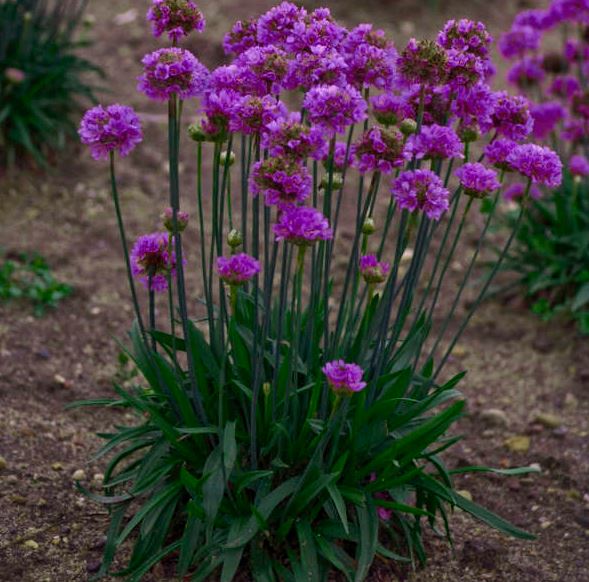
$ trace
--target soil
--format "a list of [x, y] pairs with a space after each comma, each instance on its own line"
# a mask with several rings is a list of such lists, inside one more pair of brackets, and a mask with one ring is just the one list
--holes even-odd
[[[131, 420], [123, 412], [64, 410], [71, 401], [108, 395], [114, 378], [125, 374], [116, 358], [132, 317], [106, 181], [106, 168], [89, 160], [87, 153], [72, 145], [56, 167], [45, 173], [29, 170], [0, 177], [0, 246], [10, 251], [42, 251], [60, 278], [75, 286], [75, 294], [41, 319], [34, 318], [25, 304], [0, 305], [0, 454], [7, 463], [0, 467], [0, 582], [75, 582], [87, 580], [98, 569], [108, 520], [105, 512], [77, 492], [72, 474], [83, 469], [85, 487], [99, 488], [102, 463], [89, 460], [101, 441], [94, 434]], [[541, 473], [511, 478], [480, 474], [458, 479], [459, 490], [538, 536], [535, 542], [518, 542], [500, 535], [458, 512], [451, 518], [456, 545], [453, 549], [431, 534], [427, 537], [430, 559], [427, 569], [399, 574], [391, 564], [375, 563], [370, 580], [451, 581], [583, 582], [589, 579], [589, 342], [564, 322], [541, 323], [517, 300], [485, 303], [455, 350], [448, 371], [469, 370], [461, 386], [468, 400], [468, 412], [457, 428], [464, 438], [445, 458], [450, 466], [484, 464], [503, 468], [537, 464]], [[166, 185], [165, 152], [162, 142], [164, 117], [161, 108], [136, 94], [132, 80], [139, 73], [139, 57], [155, 46], [142, 21], [146, 3], [138, 0], [93, 0], [88, 10], [96, 19], [90, 56], [107, 71], [108, 100], [131, 103], [143, 113], [148, 137], [138, 152], [119, 166], [119, 177], [130, 238], [155, 226]], [[399, 45], [412, 33], [431, 36], [449, 17], [470, 16], [486, 21], [496, 35], [525, 4], [510, 1], [480, 2], [442, 2], [366, 0], [362, 5], [341, 0], [320, 2], [349, 24], [370, 20], [393, 32]], [[219, 38], [233, 20], [258, 13], [273, 4], [265, 0], [222, 0], [203, 6], [208, 18], [208, 30], [189, 47], [210, 66], [222, 60]], [[513, 436], [529, 437], [529, 450], [514, 453], [505, 443]], [[535, 421], [539, 413], [556, 415], [551, 429]], [[504, 414], [495, 426], [489, 419], [488, 409], [500, 409]], [[187, 157], [183, 177], [187, 192], [192, 161]], [[156, 569], [146, 580], [167, 580], [165, 571]]]

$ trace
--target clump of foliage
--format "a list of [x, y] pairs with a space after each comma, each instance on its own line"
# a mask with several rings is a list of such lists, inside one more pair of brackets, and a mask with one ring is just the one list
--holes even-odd
[[[544, 141], [558, 151], [568, 167], [566, 178], [560, 188], [542, 192], [538, 189], [527, 203], [529, 211], [524, 214], [516, 242], [502, 268], [518, 275], [514, 284], [524, 289], [534, 312], [546, 320], [556, 316], [575, 320], [581, 333], [589, 334], [589, 222], [588, 183], [589, 93], [587, 89], [587, 76], [589, 72], [589, 5], [571, 0], [553, 0], [546, 9], [524, 10], [517, 15], [510, 30], [500, 37], [499, 46], [503, 56], [514, 61], [507, 78], [529, 101], [534, 124], [533, 132], [537, 140]], [[513, 226], [514, 212], [507, 216], [508, 225]], [[517, 191], [510, 190], [515, 193], [514, 200], [521, 202]]]
[[[349, 31], [335, 22], [326, 8], [309, 12], [286, 1], [253, 21], [236, 23], [223, 45], [234, 61], [211, 72], [191, 53], [177, 45], [185, 36], [204, 27], [204, 18], [192, 0], [154, 0], [148, 16], [157, 37], [167, 33], [174, 46], [145, 55], [138, 90], [168, 107], [169, 198], [159, 231], [140, 236], [129, 253], [115, 166], [143, 140], [141, 123], [133, 108], [119, 104], [94, 107], [84, 115], [78, 132], [96, 160], [109, 160], [112, 195], [135, 314], [127, 353], [141, 374], [115, 386], [116, 397], [85, 403], [126, 408], [136, 421], [107, 434], [98, 456], [109, 456], [102, 494], [85, 492], [112, 512], [100, 576], [110, 574], [117, 549], [132, 539], [132, 554], [120, 575], [137, 582], [160, 560], [174, 559], [180, 578], [229, 582], [239, 573], [255, 581], [325, 581], [337, 570], [348, 580], [363, 581], [376, 558], [416, 564], [426, 560], [425, 531], [430, 529], [451, 541], [449, 514], [455, 506], [511, 536], [527, 539], [533, 536], [457, 493], [453, 478], [462, 473], [492, 471], [482, 466], [447, 468], [441, 454], [460, 439], [448, 433], [464, 412], [465, 402], [457, 387], [464, 374], [444, 377], [446, 360], [491, 283], [487, 280], [460, 320], [456, 309], [496, 221], [504, 173], [468, 158], [472, 142], [490, 145], [500, 135], [513, 141], [509, 161], [528, 199], [532, 182], [559, 185], [562, 166], [555, 152], [525, 142], [532, 128], [527, 101], [489, 88], [491, 39], [482, 23], [450, 20], [436, 41], [410, 41], [400, 55], [384, 33], [364, 24]], [[181, 208], [179, 153], [182, 116], [191, 110], [203, 116], [187, 128], [196, 164], [196, 221]], [[465, 229], [479, 224], [478, 243], [464, 271], [452, 279], [450, 270]], [[198, 273], [200, 302], [187, 292], [187, 268]], [[200, 247], [185, 250], [184, 231], [196, 227]], [[505, 257], [525, 209], [523, 205], [500, 257]], [[528, 469], [506, 469], [498, 473], [517, 474]], [[289, 112], [284, 96], [297, 107]]]
[[24, 153], [28, 154], [41, 164], [46, 164], [49, 153], [63, 147], [67, 137], [75, 134], [75, 117], [87, 103], [95, 101], [93, 84], [89, 78], [101, 72], [97, 67], [77, 54], [78, 50], [88, 44], [76, 39], [76, 32], [88, 0], [0, 0], [0, 149], [2, 156], [0, 163], [12, 164]]
[[35, 316], [42, 316], [48, 308], [55, 308], [61, 300], [71, 295], [73, 288], [69, 285], [56, 280], [45, 258], [38, 254], [18, 254], [14, 259], [6, 258], [0, 262], [0, 301], [7, 301], [17, 299], [29, 300], [33, 304]]

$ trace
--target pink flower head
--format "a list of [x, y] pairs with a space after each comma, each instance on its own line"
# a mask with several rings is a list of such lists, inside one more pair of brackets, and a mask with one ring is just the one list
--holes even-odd
[[371, 98], [370, 103], [372, 107], [373, 114], [378, 122], [384, 125], [395, 125], [407, 118], [411, 118], [414, 113], [413, 108], [407, 99], [406, 95], [398, 95], [391, 93], [382, 93]]
[[447, 74], [448, 56], [446, 50], [435, 41], [424, 40], [418, 41], [412, 37], [400, 55], [397, 61], [398, 70], [403, 80], [407, 83], [416, 83], [426, 85], [436, 85], [442, 83], [446, 78]]
[[[523, 140], [532, 132], [533, 126], [533, 119], [530, 114], [529, 107], [529, 102], [524, 96], [512, 96], [504, 92], [498, 92], [496, 106], [492, 116], [492, 126], [496, 129], [497, 133], [518, 142]], [[489, 130], [492, 128], [481, 128], [485, 130]]]
[[466, 163], [454, 173], [459, 179], [462, 187], [467, 195], [477, 198], [482, 198], [499, 188], [500, 184], [497, 178], [497, 174], [494, 170], [486, 168], [482, 163]]
[[148, 54], [141, 60], [144, 66], [144, 73], [138, 79], [138, 89], [152, 99], [163, 101], [167, 100], [176, 93], [180, 99], [187, 99], [202, 94], [208, 86], [210, 73], [206, 67], [191, 53], [185, 49], [175, 48], [164, 48]]
[[545, 77], [545, 72], [540, 58], [527, 56], [514, 64], [508, 73], [507, 78], [508, 82], [516, 86], [521, 90], [524, 91], [541, 84]]
[[145, 287], [149, 289], [149, 284], [151, 279], [151, 290], [157, 292], [162, 292], [166, 290], [168, 286], [167, 281], [167, 274], [175, 274], [176, 261], [175, 252], [170, 253], [169, 248], [170, 238], [168, 232], [158, 232], [141, 236], [137, 240], [130, 254], [131, 267], [134, 276], [138, 277]]
[[554, 78], [547, 92], [555, 97], [559, 97], [563, 99], [570, 99], [575, 94], [581, 90], [581, 86], [577, 78], [571, 75], [559, 75]]
[[463, 126], [471, 127], [475, 126], [484, 127], [488, 127], [492, 125], [492, 117], [497, 101], [496, 95], [486, 83], [479, 83], [472, 87], [467, 87], [457, 91], [456, 96], [451, 105], [452, 111], [458, 118]]
[[261, 95], [270, 94], [279, 94], [288, 69], [288, 62], [287, 55], [283, 50], [271, 45], [261, 47], [255, 46], [250, 48], [241, 53], [235, 61], [235, 65], [242, 70], [242, 77], [246, 77], [245, 82], [247, 86], [256, 87], [257, 89], [256, 93]]
[[423, 126], [420, 133], [410, 136], [407, 145], [407, 151], [418, 159], [437, 159], [462, 158], [464, 146], [456, 133], [452, 128], [435, 124]]
[[552, 188], [558, 187], [561, 183], [562, 179], [562, 162], [556, 153], [549, 148], [533, 144], [526, 144], [522, 145], [518, 145], [508, 157], [507, 162], [517, 171], [528, 178], [534, 183], [543, 184]]
[[[173, 233], [174, 229], [173, 210], [170, 206], [164, 210], [161, 216], [164, 226], [168, 232]], [[183, 232], [188, 225], [189, 219], [189, 215], [187, 212], [178, 210], [176, 214], [176, 221], [179, 232]]]
[[253, 257], [245, 253], [241, 253], [228, 257], [217, 257], [217, 271], [221, 279], [229, 285], [240, 285], [250, 280], [260, 272], [260, 262]]
[[284, 85], [288, 90], [301, 89], [309, 89], [316, 85], [345, 85], [347, 72], [349, 67], [343, 55], [331, 46], [316, 45], [305, 51], [298, 52], [290, 62], [289, 69]]
[[339, 86], [335, 85], [317, 85], [305, 94], [303, 106], [307, 110], [310, 122], [315, 123], [329, 132], [334, 133], [343, 132], [347, 127], [365, 119], [367, 115], [367, 106], [366, 102], [358, 90], [350, 85]]
[[305, 9], [297, 7], [294, 3], [284, 1], [279, 5], [272, 8], [263, 15], [259, 17], [257, 24], [257, 36], [259, 43], [264, 45], [273, 44], [279, 46], [287, 45], [291, 40], [294, 35], [298, 25], [302, 24], [307, 13]]
[[117, 151], [123, 157], [129, 154], [143, 138], [142, 128], [139, 118], [131, 107], [115, 104], [105, 107], [99, 105], [88, 110], [82, 118], [78, 132], [82, 143], [89, 146], [92, 157], [97, 160], [108, 158], [110, 152]]
[[417, 210], [423, 210], [429, 219], [439, 220], [444, 212], [448, 211], [450, 194], [443, 184], [442, 180], [433, 172], [429, 170], [410, 170], [401, 173], [393, 182], [391, 192], [400, 208], [413, 212]]
[[557, 124], [565, 118], [566, 112], [563, 106], [559, 102], [553, 101], [531, 105], [530, 112], [534, 121], [533, 132], [534, 137], [541, 140], [545, 140], [555, 128]]
[[569, 163], [569, 170], [572, 175], [580, 177], [585, 177], [589, 176], [589, 160], [585, 156], [579, 155], [575, 155], [570, 158]]
[[387, 174], [392, 172], [394, 168], [400, 167], [406, 162], [409, 157], [405, 151], [404, 142], [404, 137], [398, 129], [394, 128], [385, 128], [373, 127], [365, 132], [361, 138], [351, 146], [351, 153], [354, 157], [353, 161], [353, 165], [357, 167], [362, 174], [371, 171], [377, 171]]
[[166, 33], [170, 39], [176, 41], [189, 34], [193, 30], [203, 32], [206, 23], [203, 15], [198, 8], [195, 3], [190, 0], [153, 0], [152, 5], [148, 11], [147, 18], [152, 24], [152, 30], [155, 37], [159, 37]]
[[251, 190], [255, 195], [264, 194], [266, 205], [271, 206], [276, 205], [281, 211], [296, 203], [302, 202], [310, 195], [312, 187], [312, 180], [307, 168], [295, 160], [283, 157], [272, 157], [254, 164], [250, 181]]
[[514, 26], [511, 31], [505, 33], [500, 37], [498, 45], [502, 56], [506, 58], [522, 57], [525, 53], [535, 51], [539, 48], [541, 37], [539, 31], [529, 26]]
[[[336, 172], [342, 172], [344, 169], [353, 165], [354, 159], [351, 150], [351, 146], [349, 150], [346, 142], [336, 141], [333, 159], [333, 170]], [[327, 170], [330, 166], [330, 161], [329, 150], [327, 150], [322, 160]]]
[[379, 283], [385, 281], [390, 269], [390, 264], [387, 262], [379, 262], [375, 255], [365, 255], [360, 258], [359, 264], [360, 272], [365, 281], [370, 284]]
[[465, 19], [459, 20], [449, 20], [439, 34], [437, 39], [439, 44], [448, 50], [452, 49], [458, 51], [470, 53], [478, 57], [483, 58], [488, 57], [489, 47], [493, 40], [483, 23]]
[[269, 124], [286, 116], [286, 107], [282, 102], [269, 95], [263, 97], [259, 97], [251, 95], [246, 95], [238, 100], [231, 109], [229, 128], [235, 132], [239, 132], [250, 135], [258, 134]]
[[250, 20], [238, 21], [234, 24], [230, 32], [225, 35], [223, 43], [224, 50], [226, 54], [234, 54], [238, 55], [250, 48], [258, 45], [257, 38], [257, 21], [251, 18]]
[[363, 371], [361, 367], [353, 363], [347, 363], [340, 359], [329, 362], [323, 366], [322, 371], [325, 375], [330, 388], [337, 394], [347, 396], [351, 396], [354, 392], [359, 392], [365, 388], [367, 383], [363, 381]]
[[[517, 199], [522, 198], [525, 193], [527, 185], [520, 183], [513, 183], [506, 188], [503, 193], [504, 200], [513, 201]], [[535, 200], [541, 198], [541, 192], [538, 187], [532, 184], [530, 188], [529, 193], [529, 197]]]
[[327, 218], [319, 211], [314, 208], [308, 207], [293, 207], [287, 209], [280, 214], [277, 224], [274, 225], [273, 230], [275, 235], [276, 241], [280, 241], [284, 240], [300, 246], [306, 246], [311, 245], [320, 240], [329, 240], [333, 237], [333, 233], [329, 225]]
[[510, 165], [507, 162], [507, 158], [513, 151], [517, 147], [517, 143], [512, 140], [505, 138], [499, 138], [488, 144], [485, 149], [485, 154], [489, 162], [496, 167], [502, 170], [508, 171], [512, 169]]

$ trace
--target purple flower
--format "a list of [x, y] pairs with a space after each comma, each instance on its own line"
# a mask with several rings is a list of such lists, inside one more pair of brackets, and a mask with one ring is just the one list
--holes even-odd
[[325, 375], [330, 388], [337, 394], [351, 396], [354, 392], [359, 392], [366, 387], [367, 383], [363, 381], [363, 371], [361, 367], [353, 363], [347, 363], [340, 359], [329, 362], [324, 365], [322, 371]]
[[482, 81], [486, 78], [489, 69], [488, 68], [485, 61], [471, 53], [450, 49], [447, 53], [448, 58], [447, 67], [447, 74], [446, 81], [450, 87], [454, 90], [471, 87]]
[[343, 56], [334, 48], [318, 45], [310, 47], [307, 51], [298, 52], [290, 62], [287, 76], [284, 85], [288, 89], [309, 89], [314, 86], [322, 84], [331, 85], [345, 85], [348, 66]]
[[547, 92], [554, 96], [563, 98], [564, 99], [569, 99], [581, 89], [579, 81], [573, 75], [560, 75], [555, 77]]
[[270, 155], [276, 157], [288, 157], [299, 160], [303, 160], [309, 157], [318, 160], [324, 159], [328, 152], [328, 145], [322, 130], [316, 126], [308, 126], [301, 123], [301, 115], [297, 112], [292, 112], [287, 119], [278, 119], [267, 124], [262, 134], [261, 147], [268, 150]]
[[[173, 209], [169, 207], [164, 210], [161, 216], [164, 226], [168, 232], [173, 233], [174, 231]], [[189, 220], [189, 215], [187, 212], [178, 210], [176, 216], [177, 227], [179, 232], [183, 232], [186, 228], [188, 224]]]
[[[354, 160], [352, 155], [351, 146], [349, 150], [346, 142], [336, 142], [333, 157], [333, 169], [337, 172], [342, 172], [347, 167], [351, 166]], [[329, 169], [330, 158], [328, 149], [325, 156], [322, 159], [326, 168]]]
[[442, 181], [436, 174], [429, 170], [412, 170], [403, 172], [393, 181], [391, 192], [400, 208], [413, 212], [417, 210], [423, 210], [429, 219], [439, 220], [444, 212], [448, 210], [450, 194], [444, 186]]
[[[498, 134], [509, 138], [515, 141], [522, 141], [530, 134], [533, 128], [533, 120], [529, 111], [529, 102], [524, 96], [511, 96], [504, 92], [498, 92], [495, 110], [492, 116], [492, 123]], [[491, 128], [481, 128], [487, 130]]]
[[571, 105], [571, 109], [573, 113], [577, 116], [586, 120], [589, 120], [589, 90], [584, 92], [575, 94], [572, 99]]
[[282, 2], [281, 4], [272, 8], [258, 19], [257, 26], [257, 37], [260, 44], [267, 45], [272, 44], [280, 46], [284, 46], [292, 39], [295, 29], [303, 20], [306, 15], [306, 10], [295, 5], [289, 2]]
[[558, 187], [561, 183], [562, 177], [562, 162], [556, 153], [549, 148], [533, 144], [526, 144], [522, 145], [518, 145], [508, 157], [507, 162], [517, 171], [528, 178], [534, 183], [543, 184], [552, 188]]
[[479, 83], [473, 87], [465, 88], [457, 91], [456, 96], [451, 105], [452, 113], [458, 117], [462, 126], [471, 127], [477, 125], [481, 127], [488, 127], [492, 125], [492, 115], [495, 109], [497, 100], [496, 93], [492, 91], [488, 85], [484, 83]]
[[372, 86], [382, 89], [387, 89], [392, 86], [395, 74], [395, 67], [398, 55], [393, 43], [387, 40], [382, 30], [374, 30], [370, 24], [362, 24], [351, 30], [343, 45], [343, 50], [349, 67], [348, 72], [348, 81], [353, 85], [359, 88]]
[[466, 163], [454, 173], [459, 179], [462, 187], [467, 195], [477, 198], [482, 198], [499, 188], [500, 184], [497, 178], [497, 174], [494, 170], [486, 168], [482, 163]]
[[530, 57], [528, 56], [513, 65], [509, 71], [507, 77], [508, 82], [518, 87], [523, 91], [541, 84], [545, 77], [545, 73], [541, 60], [536, 57]]
[[[503, 193], [504, 200], [513, 201], [522, 197], [525, 193], [527, 186], [521, 183], [513, 183], [506, 188]], [[529, 190], [529, 194], [530, 198], [534, 199], [538, 199], [541, 197], [541, 193], [537, 186], [532, 184]]]
[[309, 120], [332, 133], [342, 132], [347, 127], [365, 119], [367, 115], [367, 104], [359, 91], [350, 85], [341, 86], [333, 85], [318, 85], [305, 94], [303, 106], [308, 112]]
[[335, 22], [327, 8], [321, 8], [313, 11], [310, 15], [306, 15], [301, 21], [295, 24], [293, 34], [288, 37], [285, 43], [288, 50], [296, 54], [301, 52], [310, 51], [315, 47], [338, 48], [348, 33], [346, 29]]
[[567, 20], [585, 24], [589, 24], [589, 0], [553, 0], [550, 10], [553, 18], [560, 21]]
[[436, 42], [425, 40], [418, 41], [412, 37], [398, 59], [397, 63], [400, 75], [405, 82], [410, 83], [416, 83], [426, 85], [435, 85], [444, 81], [447, 74], [447, 68], [448, 56], [446, 50]]
[[459, 158], [463, 158], [463, 145], [455, 131], [451, 128], [435, 124], [427, 126], [423, 126], [420, 133], [415, 135], [410, 136], [407, 145], [407, 150], [409, 154], [413, 155], [418, 159], [438, 159]]
[[530, 26], [514, 26], [510, 31], [505, 33], [500, 37], [498, 45], [500, 51], [503, 57], [507, 58], [522, 57], [525, 53], [535, 51], [539, 48], [540, 44], [541, 36], [539, 32]]
[[149, 288], [150, 277], [151, 279], [151, 290], [157, 292], [164, 292], [167, 288], [167, 275], [175, 273], [176, 262], [175, 253], [169, 253], [170, 237], [167, 232], [156, 232], [154, 233], [140, 236], [137, 240], [131, 252], [130, 257], [132, 271], [133, 275], [139, 278], [146, 288]]
[[390, 269], [390, 264], [387, 262], [379, 262], [375, 255], [365, 255], [360, 258], [359, 265], [360, 272], [365, 282], [371, 284], [380, 283], [385, 281]]
[[373, 114], [378, 122], [384, 125], [394, 125], [412, 116], [414, 112], [405, 95], [398, 95], [390, 93], [382, 93], [371, 98], [370, 101], [372, 108]]
[[509, 171], [512, 169], [506, 160], [517, 146], [517, 143], [512, 140], [505, 138], [501, 138], [493, 141], [486, 146], [485, 150], [485, 154], [489, 162], [496, 167], [505, 171]]
[[533, 134], [537, 139], [544, 140], [555, 128], [558, 123], [565, 118], [566, 112], [560, 103], [554, 101], [552, 102], [547, 102], [531, 105], [530, 112], [534, 121]]
[[328, 221], [322, 213], [314, 208], [308, 207], [295, 207], [293, 206], [280, 213], [278, 221], [273, 227], [273, 231], [277, 242], [284, 240], [300, 246], [305, 246], [310, 245], [319, 240], [329, 240], [334, 237]]
[[564, 122], [563, 130], [560, 134], [561, 139], [574, 143], [580, 143], [584, 142], [587, 135], [589, 135], [589, 125], [586, 119], [569, 119]]
[[574, 176], [585, 177], [589, 176], [589, 160], [585, 156], [579, 155], [575, 155], [570, 158], [569, 163], [569, 169], [570, 173]]
[[539, 30], [546, 30], [551, 27], [553, 23], [549, 13], [547, 10], [537, 9], [529, 9], [521, 12], [514, 18], [514, 26], [518, 27], [523, 26], [527, 26]]
[[238, 21], [234, 24], [230, 32], [225, 35], [223, 43], [224, 50], [226, 54], [234, 54], [238, 55], [244, 52], [248, 49], [258, 45], [257, 38], [257, 21], [251, 18], [250, 20]]
[[260, 262], [253, 257], [245, 253], [241, 253], [227, 257], [217, 257], [217, 271], [220, 278], [226, 283], [230, 285], [240, 285], [250, 280], [260, 272]]
[[233, 108], [242, 97], [234, 91], [227, 90], [207, 92], [204, 98], [204, 111], [206, 116], [202, 123], [202, 128], [210, 137], [215, 138], [223, 139], [228, 131], [229, 127], [229, 122]]
[[152, 5], [148, 11], [147, 18], [152, 24], [152, 30], [155, 37], [159, 37], [166, 33], [170, 39], [176, 41], [189, 34], [191, 31], [195, 30], [199, 32], [203, 31], [206, 23], [203, 14], [200, 12], [195, 3], [190, 0], [153, 0]]
[[107, 159], [110, 152], [117, 151], [124, 157], [130, 153], [138, 143], [142, 142], [143, 136], [140, 120], [131, 107], [114, 104], [105, 108], [99, 105], [88, 110], [82, 118], [78, 132], [82, 142], [90, 147], [91, 156], [96, 160]]
[[186, 50], [178, 48], [167, 48], [158, 50], [146, 55], [142, 60], [144, 67], [144, 73], [138, 79], [138, 90], [144, 93], [150, 98], [163, 101], [169, 99], [172, 95], [177, 94], [181, 100], [197, 96], [203, 93], [208, 85], [210, 74], [208, 70], [193, 54]]
[[394, 168], [402, 166], [409, 157], [405, 151], [404, 142], [404, 138], [400, 131], [395, 128], [384, 128], [374, 127], [365, 132], [359, 140], [351, 146], [351, 153], [354, 157], [353, 165], [362, 173], [373, 171], [377, 171], [387, 174], [392, 172]]
[[247, 86], [259, 88], [256, 93], [262, 95], [270, 93], [278, 94], [281, 90], [281, 86], [288, 70], [288, 63], [287, 54], [282, 50], [272, 45], [268, 45], [263, 47], [256, 46], [248, 49], [241, 54], [236, 60], [234, 64], [240, 69], [243, 77], [250, 77], [244, 81]]
[[251, 135], [259, 133], [270, 123], [286, 116], [286, 107], [282, 102], [269, 95], [262, 97], [247, 95], [237, 101], [231, 109], [229, 127], [231, 131], [240, 132]]
[[493, 40], [483, 23], [465, 19], [458, 20], [460, 21], [452, 20], [448, 21], [438, 36], [438, 43], [447, 50], [453, 49], [458, 51], [470, 53], [478, 57], [483, 58], [487, 57], [489, 51], [489, 47]]
[[266, 206], [276, 205], [282, 211], [296, 203], [302, 202], [310, 195], [312, 187], [312, 179], [307, 169], [297, 161], [282, 157], [274, 157], [254, 164], [250, 181], [251, 190], [254, 195], [264, 194]]

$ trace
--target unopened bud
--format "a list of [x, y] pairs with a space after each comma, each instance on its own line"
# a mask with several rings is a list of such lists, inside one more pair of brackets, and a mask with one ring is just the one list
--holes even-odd
[[476, 128], [472, 127], [461, 127], [458, 131], [458, 135], [463, 143], [471, 143], [476, 141], [480, 138], [479, 133]]
[[373, 113], [375, 118], [377, 122], [385, 126], [390, 126], [395, 125], [398, 121], [398, 117], [396, 113], [390, 112], [380, 111], [374, 110]]
[[[174, 227], [173, 212], [172, 208], [167, 208], [161, 215], [164, 226], [168, 232], [173, 233], [174, 231]], [[186, 212], [178, 210], [176, 216], [178, 232], [183, 232], [186, 228], [188, 224], [189, 220], [189, 214]]]
[[364, 223], [362, 227], [362, 232], [363, 234], [368, 236], [373, 234], [376, 232], [376, 228], [375, 223], [373, 218], [369, 217], [364, 221]]
[[196, 142], [204, 142], [208, 140], [208, 135], [199, 123], [193, 123], [188, 128], [188, 134], [190, 138]]
[[83, 21], [83, 25], [84, 27], [89, 29], [93, 27], [96, 22], [96, 18], [93, 14], [89, 14], [84, 17]]
[[236, 229], [232, 229], [227, 236], [227, 242], [230, 247], [234, 249], [240, 246], [243, 242], [243, 237], [240, 231]]
[[408, 118], [402, 121], [399, 126], [400, 131], [406, 136], [416, 133], [417, 129], [417, 123], [414, 119]]
[[4, 70], [4, 75], [7, 81], [16, 85], [21, 83], [25, 80], [26, 76], [25, 72], [17, 68], [9, 67]]
[[270, 395], [271, 389], [271, 384], [268, 382], [264, 382], [266, 383], [263, 383], [262, 387], [264, 395], [267, 397]]
[[235, 158], [236, 160], [235, 153], [231, 152], [228, 159], [227, 151], [223, 151], [220, 155], [220, 164], [223, 166], [228, 165], [229, 167], [232, 166], [235, 162]]
[[[331, 179], [331, 190], [341, 190], [343, 187], [343, 175], [337, 172], [333, 172]], [[329, 175], [325, 175], [322, 179], [320, 184], [320, 188], [324, 190], [328, 190], [330, 181]]]

